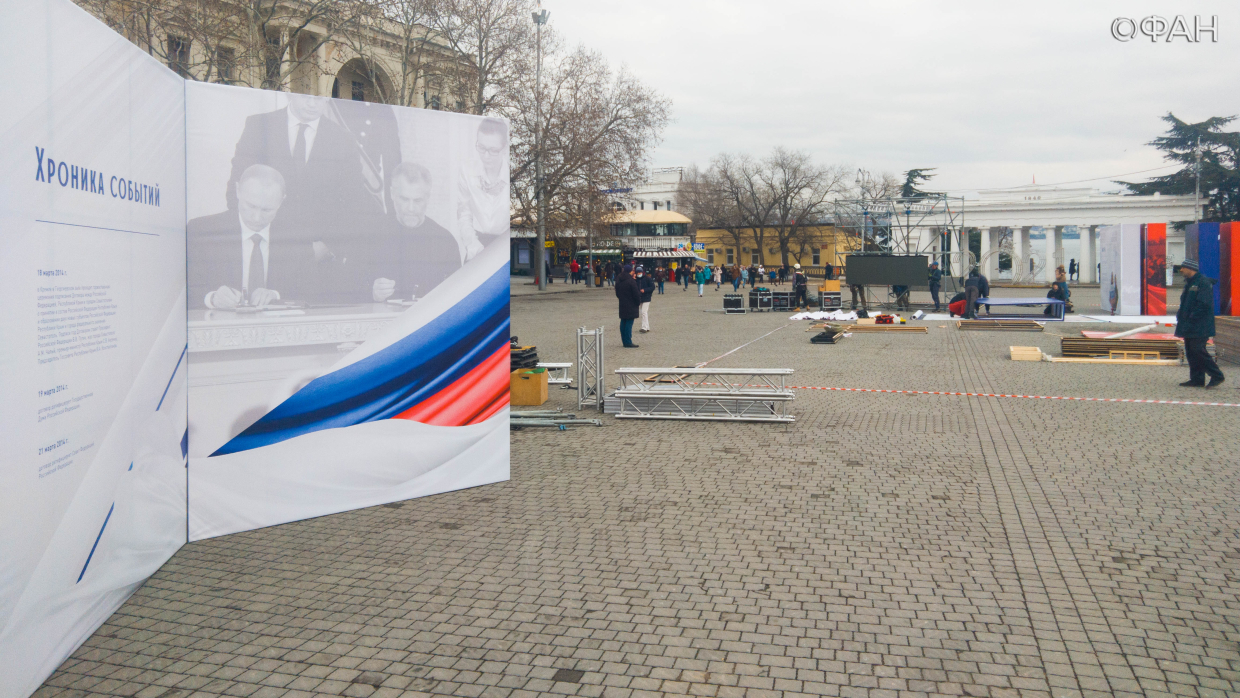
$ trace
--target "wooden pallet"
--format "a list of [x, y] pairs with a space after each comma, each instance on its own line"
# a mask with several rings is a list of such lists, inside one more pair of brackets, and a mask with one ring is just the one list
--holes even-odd
[[956, 322], [957, 328], [961, 330], [1019, 331], [1027, 331], [1042, 332], [1045, 324], [1031, 320], [979, 320], [963, 319]]
[[1043, 360], [1043, 354], [1039, 347], [1017, 346], [1010, 346], [1010, 359], [1016, 361], [1035, 361], [1039, 362]]
[[1062, 337], [1061, 342], [1061, 352], [1064, 357], [1090, 358], [1095, 357], [1110, 357], [1112, 352], [1137, 352], [1156, 353], [1161, 359], [1178, 360], [1180, 356], [1180, 343], [1174, 339], [1160, 340], [1120, 338], [1116, 339], [1095, 339], [1083, 337]]
[[1231, 363], [1240, 363], [1240, 317], [1218, 316], [1215, 320], [1217, 333], [1214, 339], [1215, 351], [1219, 360]]
[[927, 333], [928, 329], [924, 326], [898, 325], [894, 324], [892, 325], [847, 325], [842, 327], [843, 331], [851, 333], [854, 332], [904, 332]]
[[1055, 363], [1107, 364], [1120, 365], [1170, 366], [1180, 366], [1179, 360], [1159, 359], [1148, 360], [1132, 359], [1095, 358], [1075, 357], [1050, 357], [1049, 361]]

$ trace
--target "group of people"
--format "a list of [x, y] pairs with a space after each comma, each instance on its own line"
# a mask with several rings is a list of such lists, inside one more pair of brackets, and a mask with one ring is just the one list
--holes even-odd
[[[618, 299], [621, 337], [624, 348], [638, 348], [632, 338], [634, 323], [640, 319], [639, 332], [644, 333], [650, 332], [650, 307], [655, 293], [664, 293], [664, 285], [668, 280], [683, 279], [686, 286], [691, 279], [697, 286], [698, 296], [702, 298], [706, 284], [713, 282], [717, 291], [722, 284], [725, 271], [723, 267], [683, 267], [675, 269], [660, 265], [648, 271], [642, 264], [624, 264], [614, 275], [615, 294]], [[797, 263], [793, 268], [792, 283], [796, 294], [795, 303], [796, 308], [808, 307], [807, 293], [808, 279]]]
[[[189, 299], [193, 307], [231, 309], [294, 300], [312, 304], [349, 304], [407, 300], [427, 294], [491, 242], [508, 237], [507, 125], [499, 119], [481, 118], [473, 136], [476, 159], [453, 173], [403, 159], [395, 116], [389, 107], [358, 102], [339, 105], [320, 97], [289, 93], [286, 108], [249, 116], [236, 146], [225, 194], [226, 210], [188, 221]], [[448, 214], [450, 220], [435, 221], [428, 215], [435, 190], [455, 186], [456, 210]]]

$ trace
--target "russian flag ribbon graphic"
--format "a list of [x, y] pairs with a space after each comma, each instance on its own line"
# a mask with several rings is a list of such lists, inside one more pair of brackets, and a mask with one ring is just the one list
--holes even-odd
[[509, 376], [509, 270], [503, 267], [451, 308], [422, 327], [372, 355], [315, 379], [212, 454], [217, 457], [274, 444], [308, 433], [386, 419], [407, 419], [437, 426], [460, 426], [484, 421], [508, 404]]

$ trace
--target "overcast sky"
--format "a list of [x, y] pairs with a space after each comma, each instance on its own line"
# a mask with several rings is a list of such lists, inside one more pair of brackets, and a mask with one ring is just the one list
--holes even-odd
[[[1165, 130], [1159, 117], [1170, 111], [1186, 121], [1240, 113], [1240, 2], [1128, 2], [894, 2], [686, 0], [542, 0], [552, 23], [568, 42], [596, 49], [672, 100], [674, 119], [654, 157], [653, 166], [704, 165], [720, 151], [764, 154], [777, 145], [808, 150], [821, 162], [898, 173], [913, 167], [938, 167], [932, 186], [960, 193], [979, 189], [1074, 181], [1145, 170], [1165, 165], [1158, 152], [1144, 144]], [[1169, 21], [1181, 13], [1191, 28], [1194, 16], [1218, 15], [1219, 42], [1152, 41], [1142, 36], [1123, 44], [1110, 36], [1114, 18], [1160, 15]], [[1114, 190], [1106, 179], [1086, 184]], [[1129, 176], [1138, 179], [1173, 169]]]

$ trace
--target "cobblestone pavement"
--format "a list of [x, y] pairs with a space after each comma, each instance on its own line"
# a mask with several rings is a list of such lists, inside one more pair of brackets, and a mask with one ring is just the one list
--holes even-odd
[[[793, 404], [794, 426], [605, 420], [605, 427], [514, 432], [511, 482], [229, 536], [186, 546], [50, 678], [38, 696], [133, 695], [143, 698], [354, 696], [796, 696], [1219, 696], [1240, 694], [1240, 471], [1240, 408], [802, 391]], [[834, 346], [810, 345], [805, 327], [777, 314], [724, 316], [713, 288], [704, 298], [671, 287], [655, 300], [652, 333], [638, 335], [639, 349], [620, 349], [614, 299], [609, 290], [515, 298], [512, 331], [548, 361], [573, 360], [575, 326], [606, 326], [607, 367], [684, 365], [704, 361], [778, 328], [782, 329], [711, 365], [794, 367], [796, 385], [1240, 402], [1233, 382], [1213, 391], [1177, 387], [1187, 369], [1011, 362], [1006, 355], [1012, 343], [1057, 351], [1058, 336], [1089, 325], [1050, 325], [1044, 334], [963, 332], [946, 322], [929, 322], [929, 334], [855, 335]], [[572, 406], [572, 391], [553, 389], [550, 406]]]

